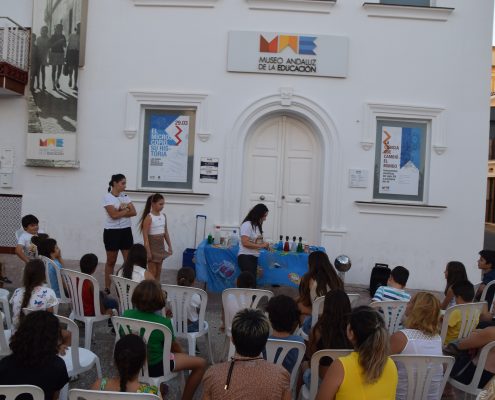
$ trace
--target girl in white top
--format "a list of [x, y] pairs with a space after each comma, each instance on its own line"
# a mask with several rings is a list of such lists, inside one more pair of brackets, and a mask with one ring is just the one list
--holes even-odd
[[[148, 197], [140, 222], [140, 228], [143, 235], [144, 245], [147, 251], [148, 259], [148, 268], [158, 282], [160, 282], [160, 278], [163, 260], [173, 254], [171, 242], [168, 231], [166, 215], [162, 213], [165, 202], [164, 197], [160, 194], [156, 193]], [[165, 249], [165, 243], [167, 244], [168, 250]]]
[[106, 212], [106, 217], [104, 233], [104, 243], [107, 257], [105, 267], [105, 292], [109, 295], [110, 279], [110, 275], [114, 273], [114, 267], [120, 250], [125, 261], [128, 251], [133, 244], [133, 240], [130, 217], [135, 216], [136, 212], [135, 208], [128, 196], [123, 193], [126, 187], [126, 179], [124, 175], [120, 174], [116, 174], [111, 177], [109, 184], [108, 193], [104, 196], [103, 205]]
[[251, 209], [241, 225], [240, 232], [241, 239], [239, 244], [238, 263], [240, 270], [250, 272], [256, 279], [257, 275], [257, 270], [258, 258], [260, 249], [269, 249], [269, 244], [263, 240], [263, 232], [262, 225], [268, 214], [268, 209], [264, 204], [260, 203]]
[[16, 289], [10, 300], [13, 307], [13, 321], [14, 329], [16, 329], [20, 321], [23, 307], [35, 310], [45, 310], [53, 312], [54, 307], [58, 304], [58, 300], [54, 291], [50, 288], [44, 286], [46, 279], [44, 263], [39, 259], [33, 259], [26, 263], [23, 274], [23, 287]]
[[[409, 303], [406, 309], [406, 316], [405, 327], [407, 328], [394, 333], [390, 339], [390, 348], [391, 354], [425, 355], [438, 356], [442, 356], [442, 343], [441, 338], [438, 332], [440, 317], [440, 302], [433, 294], [426, 292], [418, 292]], [[428, 393], [427, 400], [439, 400], [441, 396], [440, 387], [443, 375], [443, 370], [441, 365], [437, 365], [434, 372], [431, 384]], [[402, 400], [407, 398], [407, 373], [404, 366], [398, 363], [398, 382], [396, 394], [396, 400]]]
[[145, 248], [142, 244], [134, 244], [130, 249], [126, 260], [123, 264], [121, 268], [117, 272], [117, 276], [122, 277], [133, 280], [133, 281], [140, 282], [146, 279], [154, 279], [154, 275], [146, 269], [147, 265], [147, 252]]

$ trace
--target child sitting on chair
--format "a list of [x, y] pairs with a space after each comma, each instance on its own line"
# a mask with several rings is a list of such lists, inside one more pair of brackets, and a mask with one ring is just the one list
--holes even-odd
[[[194, 293], [191, 298], [191, 302], [189, 306], [188, 315], [188, 332], [199, 332], [199, 316], [198, 312], [201, 304], [201, 298], [198, 293]], [[178, 271], [177, 276], [177, 285], [182, 286], [192, 287], [194, 283], [196, 274], [193, 268], [187, 267], [183, 267]]]
[[405, 267], [401, 266], [397, 266], [392, 270], [386, 286], [380, 286], [375, 293], [373, 297], [372, 301], [392, 301], [396, 300], [401, 301], [409, 301], [411, 297], [404, 289], [406, 285], [409, 275], [409, 271]]
[[[243, 271], [238, 275], [236, 282], [236, 287], [238, 288], [251, 289], [255, 289], [256, 283], [254, 276], [248, 271]], [[239, 310], [243, 308], [238, 302], [234, 295], [230, 294], [227, 298], [226, 304], [224, 305], [232, 319]], [[225, 329], [225, 311], [222, 307], [222, 323], [219, 329], [223, 332]]]
[[[472, 302], [475, 294], [473, 284], [466, 280], [464, 281], [460, 281], [455, 283], [452, 287], [453, 292], [455, 297], [456, 305], [464, 304]], [[458, 338], [462, 323], [462, 318], [460, 310], [454, 310], [449, 317], [448, 323], [448, 327], [444, 345], [446, 345], [453, 341], [457, 340]], [[472, 322], [472, 326], [475, 328], [479, 321], [479, 316], [476, 316]]]
[[57, 244], [56, 240], [52, 238], [48, 238], [39, 241], [38, 250], [38, 254], [45, 257], [49, 258], [53, 263], [49, 263], [49, 274], [48, 279], [51, 287], [57, 295], [57, 298], [60, 298], [60, 290], [58, 282], [57, 273], [56, 269], [61, 270], [64, 266], [63, 260], [61, 255], [61, 251]]
[[[94, 295], [94, 288], [92, 283], [88, 279], [84, 281], [82, 289], [82, 297], [84, 312], [85, 316], [95, 316]], [[98, 257], [94, 254], [90, 253], [82, 256], [80, 263], [81, 272], [92, 276], [96, 270], [98, 263]], [[99, 292], [100, 300], [100, 310], [101, 314], [113, 315], [113, 309], [118, 310], [118, 304], [116, 300], [102, 291]]]

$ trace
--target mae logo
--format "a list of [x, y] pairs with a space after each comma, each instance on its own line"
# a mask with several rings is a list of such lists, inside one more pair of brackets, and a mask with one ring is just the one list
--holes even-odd
[[282, 35], [278, 35], [269, 41], [262, 35], [260, 35], [259, 51], [267, 53], [279, 53], [289, 47], [295, 54], [304, 55], [316, 55], [315, 48], [318, 46], [314, 43], [317, 37], [313, 36]]
[[60, 138], [50, 138], [46, 139], [40, 139], [39, 142], [39, 146], [42, 147], [52, 147], [63, 148], [64, 146], [64, 139]]

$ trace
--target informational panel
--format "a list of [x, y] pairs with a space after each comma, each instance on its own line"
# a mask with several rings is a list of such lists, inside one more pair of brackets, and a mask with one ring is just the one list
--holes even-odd
[[219, 158], [202, 157], [200, 160], [200, 182], [207, 182], [216, 183], [218, 182], [218, 178]]
[[427, 122], [393, 121], [377, 120], [377, 134], [375, 164], [374, 198], [419, 201], [423, 201], [427, 130]]
[[227, 70], [233, 72], [242, 72], [278, 74], [337, 77], [347, 77], [348, 63], [349, 41], [347, 37], [339, 36], [266, 32], [239, 31], [229, 31]]
[[178, 110], [147, 109], [145, 113], [145, 124], [143, 134], [142, 179], [142, 187], [181, 188], [192, 189], [192, 173], [193, 167], [192, 162], [194, 151], [194, 126], [195, 110]]
[[77, 109], [79, 89], [78, 82], [80, 55], [84, 50], [81, 46], [81, 31], [85, 29], [87, 6], [87, 0], [35, 0], [33, 4], [33, 17], [30, 76], [30, 90], [28, 94], [28, 126], [26, 156], [26, 165], [48, 167], [78, 167], [77, 150]]

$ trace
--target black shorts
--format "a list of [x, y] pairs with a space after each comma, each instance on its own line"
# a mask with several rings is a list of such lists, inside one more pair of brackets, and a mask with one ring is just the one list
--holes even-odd
[[133, 244], [133, 239], [132, 230], [129, 226], [128, 228], [116, 229], [104, 229], [103, 238], [104, 243], [106, 251], [111, 251], [128, 250]]

